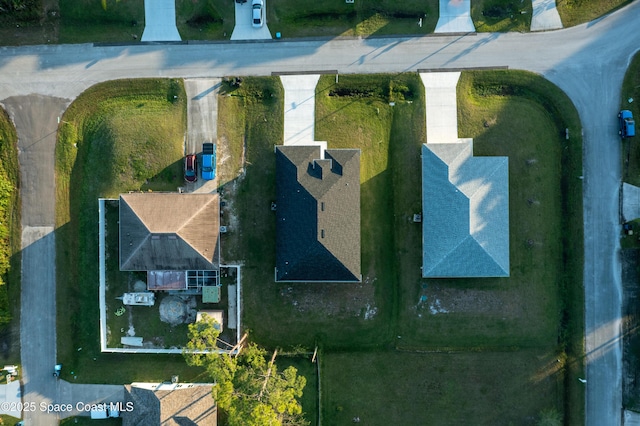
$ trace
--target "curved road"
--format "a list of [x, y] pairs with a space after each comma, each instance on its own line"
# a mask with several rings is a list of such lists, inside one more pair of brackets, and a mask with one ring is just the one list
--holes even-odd
[[[336, 70], [340, 73], [402, 72], [429, 69], [506, 66], [540, 73], [564, 90], [573, 101], [580, 114], [584, 131], [585, 320], [586, 324], [587, 377], [586, 401], [587, 425], [621, 425], [621, 271], [618, 240], [619, 230], [620, 145], [616, 130], [616, 119], [623, 76], [630, 58], [640, 47], [640, 2], [635, 2], [611, 15], [585, 25], [552, 32], [433, 36], [417, 38], [408, 37], [319, 41], [282, 41], [180, 45], [145, 45], [98, 47], [90, 45], [71, 45], [0, 48], [0, 102], [6, 106], [13, 105], [12, 118], [20, 108], [20, 97], [35, 94], [70, 101], [87, 88], [101, 81], [132, 77], [210, 77], [230, 75], [269, 75], [273, 72]], [[23, 369], [27, 378], [50, 368], [55, 358], [55, 340], [53, 354], [44, 352], [50, 343], [34, 349], [37, 355], [27, 355], [23, 345]], [[55, 333], [55, 320], [31, 329], [23, 328], [23, 341], [51, 342]], [[17, 126], [21, 146], [32, 146], [38, 137], [31, 127], [49, 130], [50, 124], [23, 120]], [[49, 387], [41, 388], [28, 381], [25, 385], [25, 398], [50, 398]], [[26, 283], [37, 270], [30, 270], [30, 250], [25, 250], [23, 256], [23, 279]], [[21, 153], [22, 174], [32, 173], [39, 168]], [[39, 197], [46, 197], [46, 188], [23, 186], [23, 200], [33, 191]], [[23, 294], [23, 318], [37, 312], [30, 304], [30, 296]], [[55, 277], [51, 271], [39, 274], [51, 291], [55, 289]], [[30, 415], [26, 419], [32, 424], [52, 424], [51, 420]], [[54, 256], [46, 238], [33, 241], [45, 247], [44, 256]], [[53, 226], [53, 216], [36, 225], [45, 231]], [[25, 202], [23, 217], [30, 217], [29, 206]], [[54, 105], [49, 113], [59, 113]]]

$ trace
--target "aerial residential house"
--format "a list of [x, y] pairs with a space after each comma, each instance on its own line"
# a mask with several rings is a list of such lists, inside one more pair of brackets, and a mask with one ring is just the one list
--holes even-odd
[[[122, 422], [123, 426], [144, 426], [151, 425], [174, 426], [196, 425], [201, 426], [217, 426], [217, 405], [212, 396], [212, 384], [166, 383], [133, 383], [125, 386], [125, 397], [123, 406], [125, 410], [121, 411]], [[127, 410], [130, 406], [132, 410]]]
[[508, 277], [510, 273], [509, 264], [509, 204], [508, 157], [473, 157], [473, 141], [469, 139], [460, 139], [452, 143], [430, 143], [422, 145], [422, 191], [423, 253], [422, 276], [426, 278], [447, 277]]
[[325, 149], [320, 146], [276, 146], [277, 226], [275, 281], [283, 282], [297, 281], [304, 282], [361, 282], [360, 213], [360, 149]]
[[121, 195], [119, 201], [120, 271], [147, 271], [147, 290], [186, 290], [190, 288], [201, 290], [202, 285], [217, 277], [219, 269], [219, 235], [220, 223], [219, 198], [218, 194], [188, 193], [130, 193]]

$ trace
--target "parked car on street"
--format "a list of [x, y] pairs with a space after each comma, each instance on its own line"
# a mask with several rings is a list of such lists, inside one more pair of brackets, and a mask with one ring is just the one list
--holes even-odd
[[255, 28], [261, 28], [264, 23], [264, 4], [263, 0], [252, 0], [252, 26]]
[[193, 182], [197, 181], [197, 160], [196, 155], [190, 154], [185, 157], [185, 173], [184, 177], [187, 182]]
[[635, 136], [635, 123], [631, 111], [627, 110], [623, 110], [618, 113], [619, 123], [619, 133], [622, 138], [625, 138]]

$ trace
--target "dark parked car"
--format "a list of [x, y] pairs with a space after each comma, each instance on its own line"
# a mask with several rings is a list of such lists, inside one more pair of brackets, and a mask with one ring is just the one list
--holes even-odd
[[188, 182], [193, 182], [197, 181], [197, 174], [198, 176], [197, 167], [197, 160], [195, 154], [191, 154], [186, 156], [185, 161], [185, 180]]

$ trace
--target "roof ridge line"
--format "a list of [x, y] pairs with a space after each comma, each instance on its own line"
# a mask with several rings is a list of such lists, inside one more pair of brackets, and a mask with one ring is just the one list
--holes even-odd
[[[151, 235], [150, 231], [141, 241], [137, 246], [136, 248], [132, 250], [129, 256], [124, 263], [120, 262], [120, 267], [121, 269], [122, 265], [126, 265], [134, 256], [140, 247], [142, 247], [144, 243], [148, 240]], [[147, 225], [141, 220], [139, 221], [148, 229]]]
[[[502, 158], [508, 161], [508, 156], [484, 156], [486, 157], [480, 156], [478, 157], [472, 156], [472, 158], [478, 158], [476, 159], [487, 158], [492, 158], [497, 159]], [[494, 175], [497, 171], [500, 168], [496, 165], [491, 172], [483, 176], [484, 177], [490, 177]], [[476, 193], [480, 190], [480, 185], [472, 194], [467, 197], [470, 201]], [[501, 165], [504, 161], [504, 160], [499, 164]], [[457, 184], [455, 188], [459, 188]], [[508, 174], [508, 169], [507, 172]]]
[[490, 252], [483, 248], [479, 241], [472, 235], [469, 236], [477, 243], [479, 247], [481, 247], [484, 252], [485, 253], [493, 260], [494, 264], [498, 266], [500, 270], [501, 270], [509, 275], [509, 271], [503, 268], [501, 263], [496, 260], [496, 259]]
[[[463, 238], [450, 250], [443, 256], [440, 259], [433, 267], [428, 270], [428, 272], [433, 271], [437, 265], [439, 265], [445, 259], [454, 251], [465, 241], [469, 238], [473, 238], [471, 234], [468, 234]], [[423, 276], [425, 272], [426, 271], [423, 271]]]
[[193, 221], [195, 217], [199, 215], [209, 204], [210, 203], [216, 199], [215, 195], [212, 199], [205, 203], [195, 212], [191, 215], [189, 216], [188, 220], [183, 223], [175, 232], [176, 235], [180, 235], [182, 237], [180, 234], [180, 231]]

